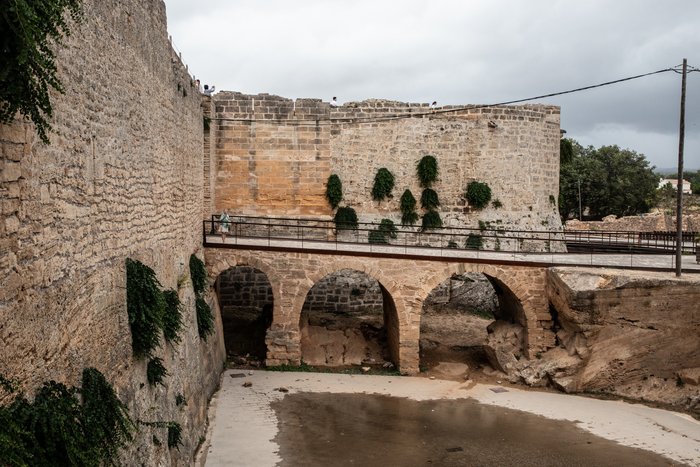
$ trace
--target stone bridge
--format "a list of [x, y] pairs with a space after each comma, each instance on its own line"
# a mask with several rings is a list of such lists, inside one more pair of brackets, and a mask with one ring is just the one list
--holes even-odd
[[452, 258], [422, 259], [340, 255], [327, 253], [214, 248], [205, 248], [205, 256], [212, 284], [224, 271], [237, 266], [249, 266], [266, 273], [272, 287], [274, 300], [273, 321], [266, 335], [267, 353], [266, 365], [301, 364], [301, 347], [300, 316], [308, 291], [318, 282], [326, 276], [342, 269], [352, 269], [365, 273], [379, 283], [383, 296], [384, 322], [392, 362], [405, 374], [416, 374], [419, 370], [419, 346], [421, 313], [424, 300], [435, 287], [453, 275], [468, 272], [481, 272], [491, 281], [497, 294], [501, 308], [506, 309], [525, 329], [524, 352], [529, 356], [554, 346], [554, 335], [551, 331], [552, 317], [550, 313], [547, 292], [546, 267], [514, 264], [496, 265], [463, 261]]

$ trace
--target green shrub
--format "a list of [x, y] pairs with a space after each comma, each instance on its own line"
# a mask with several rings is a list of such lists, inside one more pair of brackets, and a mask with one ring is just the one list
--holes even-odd
[[388, 237], [392, 239], [397, 238], [397, 229], [393, 221], [385, 218], [381, 220], [379, 227], [376, 229], [368, 232], [368, 243], [379, 243], [384, 244], [389, 243]]
[[180, 424], [176, 422], [168, 422], [168, 447], [171, 448], [176, 447], [179, 451], [179, 446], [182, 445], [181, 438], [182, 428]]
[[342, 199], [342, 183], [338, 175], [333, 174], [329, 176], [326, 186], [326, 197], [332, 209], [337, 208], [339, 204]]
[[177, 343], [181, 342], [180, 332], [183, 326], [182, 313], [182, 305], [176, 290], [165, 290], [163, 294], [166, 306], [163, 318], [163, 325], [164, 337], [168, 342]]
[[164, 366], [161, 358], [157, 357], [150, 359], [147, 365], [147, 379], [150, 385], [154, 386], [158, 384], [162, 384], [163, 379], [170, 374]]
[[477, 234], [469, 234], [465, 242], [465, 249], [472, 249], [481, 250], [483, 246], [483, 239], [481, 235]]
[[204, 293], [207, 283], [207, 275], [204, 263], [196, 255], [192, 254], [189, 261], [190, 273], [194, 291], [196, 295], [200, 295]]
[[494, 209], [499, 209], [503, 206], [502, 201], [501, 203], [499, 199], [494, 199], [491, 204]]
[[358, 228], [358, 218], [356, 213], [354, 209], [350, 207], [339, 207], [334, 217], [334, 222], [337, 230], [353, 230]]
[[430, 188], [432, 184], [437, 178], [439, 172], [436, 157], [429, 155], [427, 155], [420, 159], [417, 165], [417, 174], [421, 187], [426, 188]]
[[47, 132], [52, 129], [48, 121], [52, 116], [52, 108], [49, 95], [52, 88], [59, 93], [64, 93], [63, 87], [57, 76], [56, 52], [63, 38], [70, 35], [68, 20], [80, 21], [82, 17], [82, 2], [78, 0], [16, 0], [3, 3], [0, 18], [0, 31], [2, 31], [2, 52], [0, 56], [0, 124], [9, 124], [17, 112], [33, 121], [40, 139], [45, 143], [49, 143]]
[[381, 201], [386, 198], [391, 198], [391, 192], [394, 186], [394, 176], [387, 168], [380, 168], [375, 176], [373, 187], [371, 192], [373, 200]]
[[186, 398], [185, 398], [183, 394], [179, 393], [178, 393], [175, 398], [176, 406], [180, 407], [182, 406], [186, 406], [187, 404]]
[[214, 319], [211, 310], [209, 306], [203, 297], [197, 297], [195, 303], [198, 329], [198, 333], [201, 338], [206, 340], [209, 335], [213, 333], [214, 329]]
[[492, 195], [490, 187], [484, 182], [473, 181], [468, 184], [466, 192], [466, 198], [470, 206], [471, 206], [477, 209], [481, 209], [488, 205]]
[[401, 223], [406, 226], [408, 225], [412, 225], [418, 220], [419, 216], [416, 211], [416, 206], [417, 202], [415, 198], [409, 189], [406, 189], [402, 195], [400, 199], [400, 210], [402, 214]]
[[[114, 465], [117, 461], [117, 451], [131, 441], [134, 427], [123, 404], [118, 400], [112, 387], [96, 369], [88, 368], [83, 371], [82, 389], [70, 388], [54, 381], [45, 382], [31, 403], [20, 393], [8, 406], [0, 406], [0, 465], [26, 466], [81, 465]], [[78, 397], [77, 393], [82, 395], [82, 404]]]
[[368, 243], [373, 244], [386, 244], [389, 242], [388, 241], [385, 234], [379, 230], [371, 230], [369, 231], [368, 232]]
[[428, 210], [434, 210], [441, 205], [440, 204], [437, 193], [433, 189], [427, 188], [422, 192], [421, 199], [421, 208]]
[[440, 216], [438, 212], [433, 210], [429, 210], [423, 215], [422, 220], [421, 230], [438, 229], [442, 227], [442, 221]]
[[160, 284], [154, 271], [149, 267], [138, 261], [127, 258], [126, 263], [127, 293], [127, 309], [132, 337], [132, 347], [135, 357], [149, 356], [160, 344], [160, 330], [163, 325], [163, 318], [165, 306], [165, 300], [159, 288]]

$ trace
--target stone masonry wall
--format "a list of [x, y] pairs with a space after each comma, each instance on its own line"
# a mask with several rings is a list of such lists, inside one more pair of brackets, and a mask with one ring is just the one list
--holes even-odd
[[218, 292], [219, 300], [222, 312], [230, 308], [243, 309], [247, 311], [260, 313], [265, 305], [273, 303], [273, 299], [272, 289], [266, 275], [262, 272], [253, 268], [244, 266], [231, 269], [222, 273], [219, 278], [218, 287]]
[[[226, 92], [215, 95], [215, 114], [220, 126], [217, 132], [216, 210], [225, 208], [238, 214], [291, 216], [332, 215], [324, 196], [327, 177], [336, 172], [343, 183], [344, 205], [355, 207], [361, 221], [376, 222], [385, 217], [400, 221], [399, 198], [407, 187], [419, 201], [421, 192], [416, 175], [416, 164], [424, 155], [434, 155], [438, 161], [440, 176], [434, 187], [441, 200], [440, 213], [446, 226], [478, 227], [480, 221], [506, 228], [541, 229], [562, 228], [555, 205], [558, 193], [559, 153], [559, 111], [558, 107], [539, 105], [453, 108], [446, 107], [431, 111], [426, 105], [374, 100], [348, 104], [335, 108], [319, 100], [300, 99], [295, 101], [265, 94], [255, 96]], [[468, 208], [464, 195], [467, 184], [475, 180], [487, 182], [502, 206], [475, 210]], [[384, 166], [395, 175], [394, 199], [380, 203], [372, 200], [371, 191], [375, 174]], [[414, 115], [410, 118], [395, 118], [402, 115]]]
[[[224, 357], [220, 325], [217, 320], [217, 333], [204, 342], [198, 337], [188, 260], [201, 244], [202, 182], [202, 117], [199, 94], [168, 40], [164, 2], [160, 1], [123, 0], [84, 0], [85, 18], [58, 52], [58, 75], [65, 88], [65, 95], [52, 94], [54, 132], [49, 147], [38, 140], [31, 125], [19, 120], [0, 129], [0, 374], [17, 381], [29, 395], [47, 379], [78, 386], [82, 369], [91, 365], [104, 373], [128, 407], [133, 420], [180, 422], [183, 428], [183, 445], [173, 450], [153, 444], [153, 435], [164, 441], [167, 430], [142, 427], [122, 457], [125, 465], [188, 465], [205, 427], [207, 399], [216, 388]], [[146, 361], [133, 359], [126, 304], [125, 258], [136, 258], [154, 269], [163, 287], [177, 290], [185, 306], [183, 339], [179, 345], [165, 345], [157, 351], [169, 373], [162, 386], [152, 387], [146, 381]], [[186, 397], [187, 406], [175, 406], [176, 394]], [[217, 311], [215, 296], [207, 297]]]

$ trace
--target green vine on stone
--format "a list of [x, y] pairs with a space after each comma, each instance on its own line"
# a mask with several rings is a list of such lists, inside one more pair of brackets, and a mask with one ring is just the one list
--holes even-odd
[[358, 228], [358, 218], [356, 212], [353, 208], [349, 207], [339, 207], [333, 219], [337, 230], [354, 230]]
[[210, 307], [203, 297], [197, 297], [195, 301], [196, 314], [199, 338], [206, 340], [208, 336], [212, 334], [214, 330], [214, 321], [212, 312]]
[[368, 242], [378, 244], [385, 244], [389, 243], [389, 238], [393, 239], [397, 238], [397, 229], [393, 221], [385, 218], [381, 220], [379, 227], [376, 229], [368, 232]]
[[481, 250], [483, 246], [483, 237], [478, 234], [469, 234], [465, 242], [465, 248], [470, 249]]
[[417, 174], [421, 187], [426, 188], [430, 188], [433, 182], [437, 180], [439, 172], [436, 158], [431, 155], [425, 155], [417, 164]]
[[179, 451], [179, 446], [182, 445], [181, 437], [182, 429], [181, 425], [176, 422], [169, 422], [167, 426], [168, 426], [168, 447], [171, 448], [176, 447]]
[[205, 291], [207, 283], [207, 275], [205, 267], [204, 262], [196, 256], [197, 255], [192, 254], [189, 261], [190, 273], [194, 291], [196, 295], [202, 295]]
[[443, 225], [441, 218], [438, 212], [433, 210], [429, 210], [422, 216], [422, 221], [421, 230], [423, 231], [433, 229], [440, 229]]
[[342, 199], [342, 183], [338, 175], [334, 174], [329, 176], [326, 186], [326, 197], [332, 209], [336, 209]]
[[154, 271], [149, 267], [138, 261], [126, 258], [127, 308], [132, 337], [132, 348], [135, 356], [139, 357], [148, 356], [160, 345], [160, 331], [163, 326], [163, 317], [166, 303], [160, 288], [160, 284]]
[[51, 129], [49, 121], [53, 112], [49, 94], [51, 89], [63, 94], [64, 89], [57, 76], [56, 50], [63, 38], [70, 35], [68, 17], [78, 23], [82, 17], [82, 0], [11, 0], [3, 3], [0, 13], [0, 31], [2, 31], [2, 43], [0, 57], [0, 124], [9, 124], [17, 112], [33, 121], [40, 139], [45, 143], [49, 144], [48, 133]]
[[158, 357], [150, 359], [147, 365], [147, 380], [151, 386], [155, 386], [158, 384], [163, 384], [162, 382], [165, 377], [169, 375], [169, 374], [163, 364], [163, 360]]
[[380, 201], [392, 197], [391, 193], [394, 187], [394, 176], [387, 168], [380, 168], [375, 176], [372, 191], [372, 196], [373, 200]]
[[163, 294], [165, 302], [165, 310], [163, 318], [163, 330], [165, 339], [169, 342], [174, 343], [178, 343], [181, 341], [180, 332], [183, 326], [182, 311], [182, 304], [179, 298], [177, 291], [173, 290], [165, 290]]
[[421, 197], [421, 207], [429, 211], [435, 209], [440, 206], [440, 204], [437, 193], [433, 189], [427, 188], [422, 191]]
[[419, 216], [416, 211], [416, 206], [417, 202], [415, 198], [409, 189], [406, 189], [402, 195], [400, 199], [400, 210], [402, 214], [401, 224], [405, 226], [414, 224], [418, 220]]
[[490, 187], [485, 182], [473, 181], [468, 184], [465, 196], [470, 206], [471, 206], [477, 209], [481, 209], [487, 206], [490, 200], [492, 195]]
[[26, 466], [31, 465], [45, 466], [54, 465], [112, 465], [118, 463], [117, 452], [133, 439], [134, 426], [123, 403], [118, 399], [112, 387], [98, 370], [86, 367], [82, 375], [82, 388], [68, 388], [63, 384], [52, 381], [45, 382], [37, 392], [31, 404], [21, 393], [8, 406], [0, 406], [0, 465]]

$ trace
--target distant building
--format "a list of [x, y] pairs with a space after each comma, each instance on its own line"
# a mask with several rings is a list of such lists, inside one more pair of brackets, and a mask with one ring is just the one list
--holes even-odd
[[[669, 183], [675, 191], [677, 188], [677, 179], [661, 179], [658, 188], [662, 188]], [[685, 194], [692, 194], [691, 187], [691, 182], [684, 180], [682, 180], [682, 192]]]

